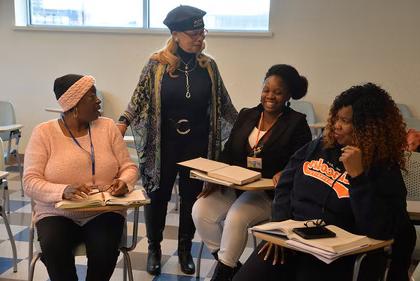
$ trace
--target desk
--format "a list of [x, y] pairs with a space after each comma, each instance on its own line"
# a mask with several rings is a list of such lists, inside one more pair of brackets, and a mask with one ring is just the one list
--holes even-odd
[[327, 122], [318, 122], [316, 123], [308, 124], [310, 128], [315, 129], [323, 129], [327, 124]]
[[[361, 263], [366, 256], [368, 252], [383, 248], [384, 250], [390, 248], [394, 240], [385, 240], [387, 241], [370, 239], [371, 243], [369, 246], [352, 251], [342, 255], [342, 256], [357, 255], [354, 266], [353, 275], [353, 281], [358, 279], [359, 272]], [[295, 249], [290, 247], [286, 242], [286, 238], [254, 231], [253, 230], [253, 235], [258, 238], [262, 240], [267, 241], [285, 248], [292, 249], [295, 251], [298, 251]]]
[[134, 136], [127, 135], [126, 134], [123, 138], [127, 145], [128, 144], [134, 144]]
[[[61, 108], [57, 107], [47, 107], [46, 106], [45, 111], [50, 112], [57, 113], [61, 113], [59, 114], [63, 113], [63, 110]], [[103, 113], [103, 109], [102, 108], [98, 110], [100, 111], [98, 112]]]
[[0, 171], [0, 180], [5, 179], [8, 175], [9, 173], [5, 171]]
[[420, 221], [420, 201], [411, 201], [407, 200], [407, 211], [409, 215], [411, 220], [415, 220]]

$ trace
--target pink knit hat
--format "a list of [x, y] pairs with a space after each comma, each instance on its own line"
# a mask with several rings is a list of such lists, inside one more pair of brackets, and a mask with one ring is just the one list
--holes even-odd
[[73, 108], [88, 91], [94, 86], [95, 82], [94, 76], [87, 75], [85, 76], [73, 74], [69, 74], [64, 76], [57, 78], [54, 83], [54, 91], [59, 104], [63, 111], [63, 113]]

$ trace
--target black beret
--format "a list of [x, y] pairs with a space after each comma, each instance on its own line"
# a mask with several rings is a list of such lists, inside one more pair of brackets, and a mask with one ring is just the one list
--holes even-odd
[[176, 31], [181, 31], [201, 29], [204, 28], [203, 16], [207, 13], [200, 9], [190, 6], [184, 5], [180, 5], [169, 12], [163, 22], [170, 30], [171, 32]]

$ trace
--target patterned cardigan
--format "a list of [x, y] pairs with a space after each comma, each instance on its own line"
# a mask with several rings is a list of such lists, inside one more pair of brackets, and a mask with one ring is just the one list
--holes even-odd
[[[166, 70], [167, 65], [158, 62], [150, 59], [143, 69], [137, 86], [134, 91], [126, 110], [122, 115], [130, 124], [134, 136], [135, 144], [139, 159], [142, 182], [145, 189], [149, 192], [157, 190], [160, 182], [161, 154], [161, 85], [163, 76]], [[208, 159], [218, 159], [222, 148], [222, 141], [228, 138], [230, 131], [237, 116], [237, 111], [233, 105], [223, 82], [217, 66], [213, 59], [209, 59], [207, 68], [212, 84], [212, 89], [211, 102], [209, 106], [210, 118], [210, 124], [208, 154]]]

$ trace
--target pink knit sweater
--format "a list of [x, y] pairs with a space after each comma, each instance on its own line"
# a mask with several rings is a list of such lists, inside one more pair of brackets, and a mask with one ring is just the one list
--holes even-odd
[[[45, 217], [52, 216], [63, 216], [73, 219], [76, 223], [83, 224], [97, 215], [99, 212], [80, 212], [61, 210], [54, 207], [55, 203], [62, 200], [64, 190], [68, 184], [83, 184], [92, 185], [92, 172], [90, 154], [90, 141], [88, 135], [76, 138], [85, 151], [75, 144], [72, 138], [65, 136], [60, 127], [57, 118], [39, 125], [34, 129], [25, 152], [24, 169], [24, 185], [25, 193], [34, 200], [35, 222]], [[138, 169], [131, 159], [123, 139], [112, 119], [101, 117], [91, 123], [91, 134], [94, 147], [96, 168], [95, 183], [99, 186], [111, 184], [114, 179], [119, 179], [127, 183], [128, 187], [132, 189], [138, 178]]]

